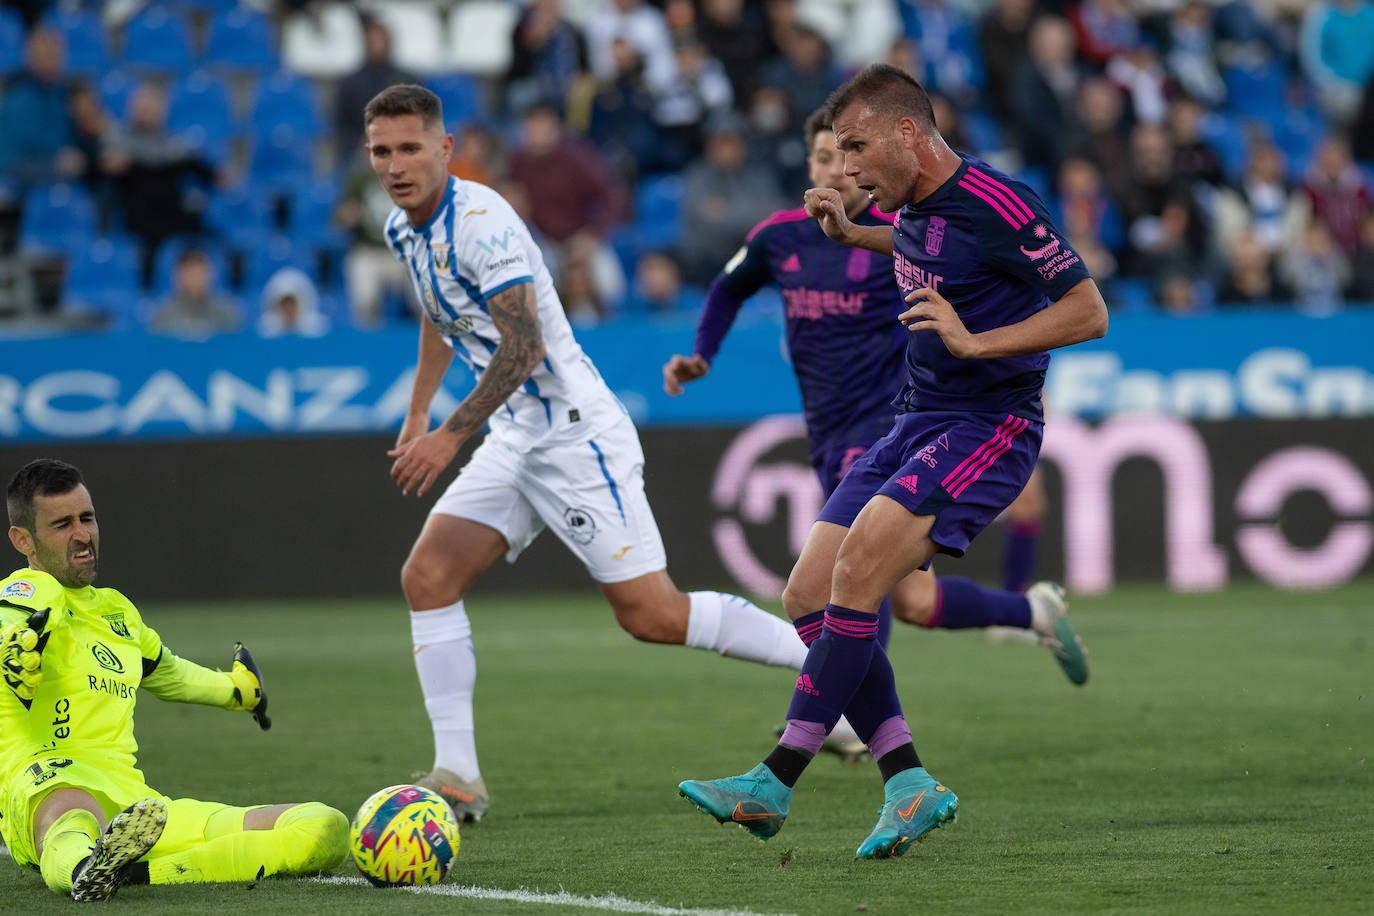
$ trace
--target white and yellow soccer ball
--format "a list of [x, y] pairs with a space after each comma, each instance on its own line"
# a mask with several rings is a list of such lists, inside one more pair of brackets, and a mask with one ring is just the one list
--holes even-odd
[[459, 825], [447, 803], [434, 791], [415, 785], [396, 785], [377, 791], [365, 801], [353, 819], [350, 830], [350, 846], [355, 863], [362, 875], [374, 885], [382, 887], [433, 885], [442, 881], [451, 869], [460, 845]]

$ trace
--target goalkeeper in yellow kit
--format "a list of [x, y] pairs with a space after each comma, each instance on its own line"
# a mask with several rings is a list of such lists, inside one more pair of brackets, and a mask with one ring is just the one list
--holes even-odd
[[108, 899], [125, 883], [167, 884], [251, 880], [264, 875], [301, 875], [332, 869], [347, 856], [348, 821], [341, 812], [317, 802], [242, 808], [190, 799], [170, 799], [149, 788], [136, 764], [133, 718], [139, 688], [165, 700], [249, 711], [264, 729], [269, 725], [260, 674], [250, 655], [239, 645], [228, 673], [209, 669], [172, 655], [129, 600], [113, 588], [93, 588], [100, 540], [91, 497], [77, 468], [55, 459], [38, 459], [18, 471], [6, 490], [10, 541], [29, 564], [0, 582], [0, 830], [15, 862], [38, 869], [49, 888], [83, 901]]

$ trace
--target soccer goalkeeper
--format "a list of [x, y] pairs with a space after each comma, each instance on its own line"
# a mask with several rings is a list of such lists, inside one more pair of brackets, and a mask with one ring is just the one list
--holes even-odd
[[28, 566], [0, 581], [0, 817], [0, 830], [15, 862], [38, 869], [49, 888], [82, 901], [109, 899], [122, 885], [247, 881], [266, 875], [302, 875], [332, 869], [347, 855], [347, 819], [343, 813], [318, 802], [246, 807], [163, 796], [147, 786], [136, 764], [133, 716], [139, 687], [162, 699], [250, 712], [264, 730], [270, 725], [261, 675], [248, 652], [238, 645], [228, 672], [209, 669], [172, 655], [129, 600], [113, 588], [93, 588], [100, 540], [92, 500], [78, 468], [54, 459], [38, 459], [23, 467], [8, 484], [7, 500], [10, 542], [27, 558]]

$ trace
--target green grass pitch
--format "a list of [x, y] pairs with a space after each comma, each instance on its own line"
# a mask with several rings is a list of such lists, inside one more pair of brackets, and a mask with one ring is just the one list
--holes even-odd
[[[570, 895], [585, 905], [421, 895], [354, 885], [267, 879], [257, 885], [123, 889], [109, 909], [125, 913], [479, 913], [604, 913], [613, 894], [632, 912], [727, 911], [806, 914], [1019, 913], [1353, 913], [1374, 912], [1374, 580], [1327, 593], [1287, 593], [1246, 586], [1215, 594], [1178, 595], [1147, 586], [1074, 601], [1073, 616], [1091, 651], [1092, 679], [1084, 689], [1070, 687], [1042, 648], [989, 644], [982, 634], [896, 630], [891, 651], [906, 709], [925, 763], [961, 797], [960, 819], [897, 861], [855, 862], [852, 853], [871, 827], [882, 796], [876, 770], [819, 758], [802, 778], [784, 832], [766, 844], [714, 823], [676, 795], [678, 780], [742, 773], [765, 754], [790, 694], [790, 674], [683, 649], [634, 644], [591, 590], [579, 595], [474, 596], [468, 600], [479, 654], [477, 736], [494, 808], [487, 822], [466, 828], [450, 885]], [[141, 759], [148, 782], [166, 793], [241, 803], [322, 800], [351, 814], [369, 793], [429, 767], [432, 747], [413, 669], [406, 611], [397, 600], [144, 606], [145, 616], [179, 655], [226, 666], [235, 638], [251, 646], [268, 679], [275, 728], [260, 734], [247, 716], [143, 698], [138, 707]], [[17, 914], [63, 912], [74, 905], [49, 894], [35, 874], [0, 861], [0, 911]]]

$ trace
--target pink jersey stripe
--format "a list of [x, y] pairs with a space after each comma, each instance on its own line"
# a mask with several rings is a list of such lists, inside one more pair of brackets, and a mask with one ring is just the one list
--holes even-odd
[[1014, 228], [1019, 230], [1025, 226], [1026, 222], [1015, 216], [996, 199], [988, 193], [970, 182], [966, 178], [959, 181], [958, 185], [986, 202], [1006, 221]]
[[946, 490], [956, 499], [966, 487], [977, 480], [985, 470], [1012, 447], [1012, 440], [1028, 426], [1029, 421], [1019, 418], [1015, 424], [1003, 424], [989, 441], [980, 449], [982, 453], [976, 462], [968, 466], [958, 480], [945, 485]]
[[1010, 187], [973, 167], [968, 170], [967, 175], [975, 179], [978, 183], [999, 196], [1020, 215], [1024, 216], [1028, 222], [1035, 218], [1034, 214], [1021, 198]]
[[776, 212], [759, 223], [748, 233], [746, 240], [752, 240], [756, 234], [766, 227], [772, 225], [785, 222], [794, 222], [809, 219], [804, 207], [796, 209]]

